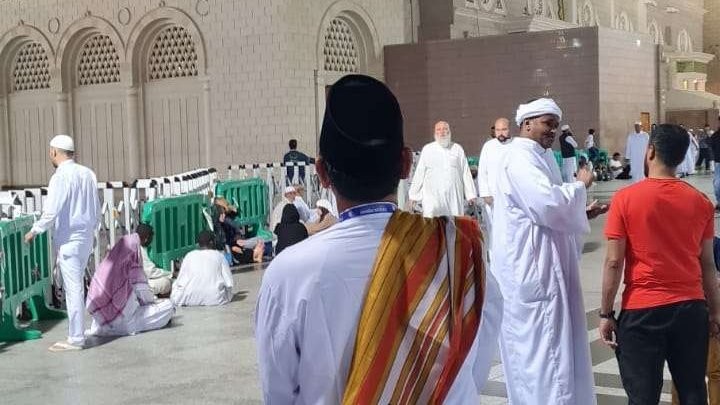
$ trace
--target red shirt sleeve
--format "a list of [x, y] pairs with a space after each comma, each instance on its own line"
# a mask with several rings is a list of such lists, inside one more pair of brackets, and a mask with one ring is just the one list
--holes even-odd
[[625, 206], [624, 202], [623, 193], [619, 193], [612, 199], [607, 217], [607, 220], [604, 233], [608, 239], [623, 239], [627, 237], [624, 220], [624, 214], [623, 210]]
[[705, 229], [703, 233], [703, 240], [712, 240], [714, 237], [714, 208], [711, 203], [707, 203], [707, 208], [708, 214], [706, 215], [707, 223]]

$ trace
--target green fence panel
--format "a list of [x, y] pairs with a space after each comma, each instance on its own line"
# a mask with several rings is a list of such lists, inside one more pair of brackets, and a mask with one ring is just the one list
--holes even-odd
[[209, 228], [208, 224], [203, 212], [209, 205], [207, 197], [201, 194], [190, 194], [179, 196], [163, 198], [150, 201], [144, 205], [141, 221], [153, 227], [154, 233], [153, 241], [148, 248], [148, 254], [150, 258], [157, 266], [166, 271], [172, 272], [171, 262], [182, 258], [190, 251], [196, 248], [196, 237], [200, 232]]
[[237, 207], [239, 213], [234, 224], [248, 226], [249, 236], [256, 236], [266, 240], [272, 240], [272, 233], [265, 228], [270, 209], [270, 203], [268, 200], [268, 186], [262, 179], [257, 178], [242, 180], [229, 180], [216, 183], [215, 190], [215, 196], [224, 198], [231, 204]]
[[65, 312], [49, 308], [46, 303], [45, 297], [51, 286], [51, 268], [47, 233], [38, 235], [31, 244], [24, 243], [24, 235], [32, 228], [33, 220], [32, 216], [24, 216], [13, 220], [0, 222], [0, 241], [2, 252], [2, 257], [0, 261], [0, 279], [2, 283], [1, 298], [0, 341], [18, 341], [41, 338], [42, 332], [31, 328], [18, 328], [16, 316], [18, 310], [23, 302], [27, 303], [34, 321], [41, 320], [62, 319], [66, 317]]

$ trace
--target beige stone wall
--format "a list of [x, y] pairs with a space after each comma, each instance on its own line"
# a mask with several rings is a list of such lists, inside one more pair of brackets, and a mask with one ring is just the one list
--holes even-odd
[[[74, 106], [84, 100], [73, 100], [72, 77], [66, 72], [75, 68], [62, 58], [73, 51], [74, 39], [86, 32], [95, 31], [110, 35], [119, 55], [120, 80], [109, 97], [112, 101], [107, 108], [120, 114], [120, 122], [109, 122], [106, 126], [121, 126], [123, 136], [129, 139], [119, 155], [130, 163], [110, 171], [104, 180], [129, 180], [145, 174], [152, 156], [145, 156], [147, 136], [147, 122], [145, 102], [149, 92], [142, 86], [144, 70], [137, 66], [139, 50], [155, 26], [164, 21], [191, 28], [200, 56], [198, 77], [195, 82], [178, 82], [180, 90], [192, 93], [191, 106], [171, 100], [172, 86], [160, 90], [167, 95], [155, 111], [166, 111], [152, 123], [178, 139], [188, 139], [187, 131], [197, 129], [206, 140], [202, 145], [189, 146], [178, 153], [199, 155], [200, 163], [221, 167], [230, 164], [280, 160], [290, 138], [298, 138], [302, 149], [314, 155], [319, 115], [324, 107], [325, 87], [342, 75], [323, 73], [322, 39], [331, 20], [339, 15], [351, 25], [363, 60], [358, 69], [382, 78], [382, 46], [406, 42], [405, 7], [403, 0], [307, 0], [302, 2], [286, 0], [202, 0], [102, 1], [13, 0], [0, 2], [0, 65], [6, 74], [0, 81], [0, 112], [8, 109], [9, 66], [14, 57], [16, 37], [41, 41], [50, 56], [51, 89], [37, 90], [62, 113], [55, 117], [54, 129], [74, 133], [78, 125]], [[0, 117], [0, 135], [7, 141], [10, 137], [7, 113]], [[11, 178], [7, 163], [0, 167], [0, 183], [7, 184]], [[134, 127], [141, 154], [132, 153]], [[7, 162], [12, 154], [0, 148], [0, 156]], [[34, 183], [48, 178], [44, 175], [27, 179]], [[37, 172], [47, 172], [44, 161]], [[92, 130], [100, 127], [89, 118]], [[174, 142], [166, 140], [168, 147], [177, 148]], [[199, 116], [190, 116], [197, 106]], [[183, 166], [194, 166], [191, 158]], [[93, 161], [98, 161], [105, 155], [97, 155]]]
[[611, 29], [599, 28], [599, 54], [598, 58], [600, 121], [600, 132], [604, 147], [612, 153], [617, 151], [624, 155], [626, 137], [635, 122], [640, 120], [642, 112], [650, 113], [650, 122], [658, 122], [656, 100], [656, 46], [641, 41], [639, 46], [636, 40], [646, 38], [641, 34], [630, 34]]
[[710, 0], [706, 0], [705, 7], [709, 12], [705, 15], [704, 28], [704, 44], [705, 52], [716, 55], [716, 59], [711, 62], [709, 66], [708, 75], [707, 91], [720, 95], [720, 5], [720, 1]]

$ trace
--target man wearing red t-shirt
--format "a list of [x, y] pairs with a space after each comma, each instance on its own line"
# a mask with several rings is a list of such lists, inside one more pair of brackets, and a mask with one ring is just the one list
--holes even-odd
[[[707, 404], [705, 373], [709, 331], [716, 336], [720, 328], [720, 291], [717, 287], [713, 255], [714, 215], [713, 205], [705, 196], [683, 181], [676, 178], [676, 168], [684, 159], [689, 143], [686, 132], [676, 125], [659, 125], [650, 138], [645, 160], [645, 173], [648, 179], [618, 191], [612, 201], [605, 230], [608, 239], [607, 254], [603, 275], [600, 333], [604, 343], [615, 349], [622, 381], [631, 404], [655, 404], [659, 403], [663, 379], [663, 368], [666, 360], [682, 405]], [[622, 297], [622, 310], [616, 322], [614, 316], [613, 305], [624, 269], [625, 288]]]

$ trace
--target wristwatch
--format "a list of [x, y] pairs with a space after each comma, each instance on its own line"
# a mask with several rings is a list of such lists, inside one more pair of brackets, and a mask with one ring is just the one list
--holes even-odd
[[613, 310], [612, 309], [609, 313], [605, 314], [601, 312], [599, 313], [599, 317], [603, 319], [615, 319], [615, 311]]

